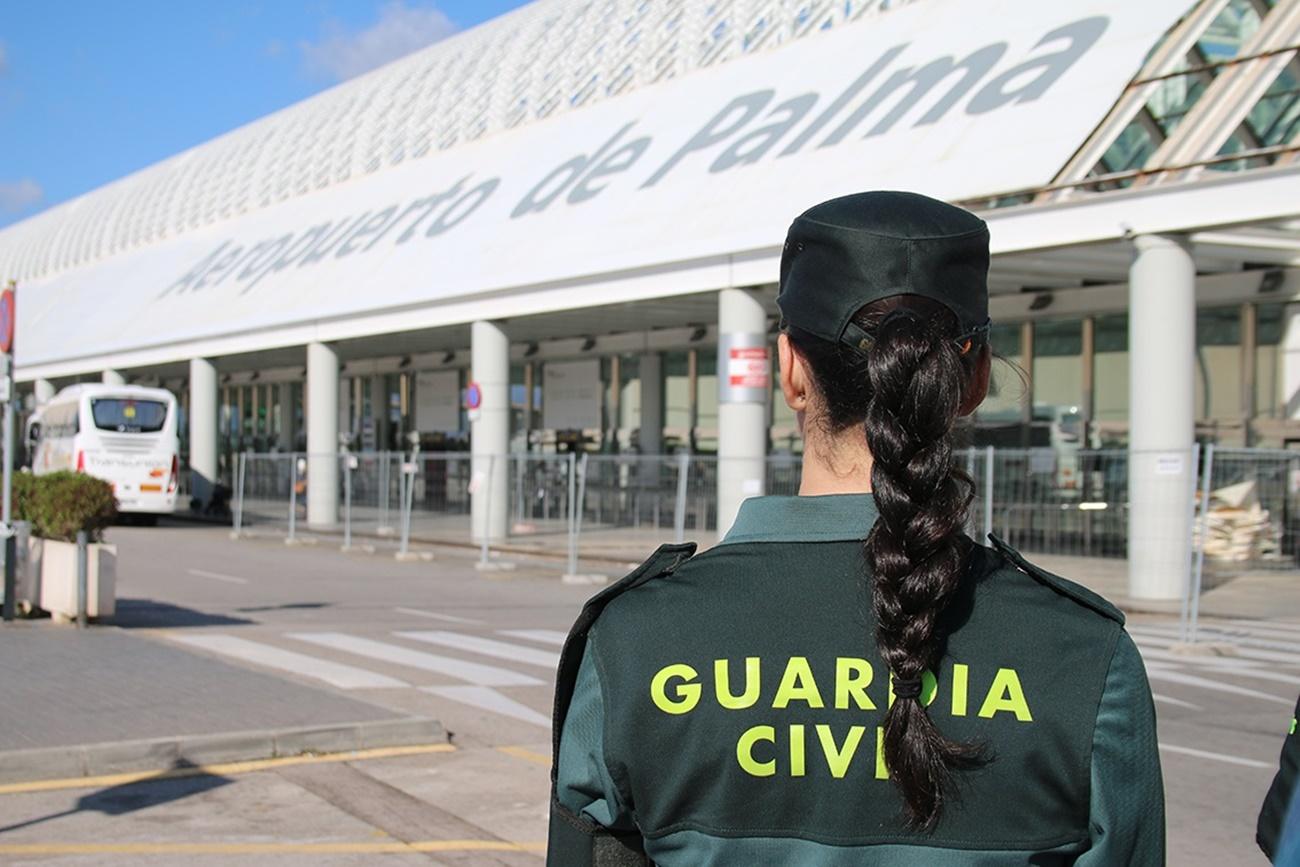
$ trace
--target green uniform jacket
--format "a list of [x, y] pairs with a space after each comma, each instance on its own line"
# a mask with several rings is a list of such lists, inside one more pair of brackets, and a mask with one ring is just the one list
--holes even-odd
[[[1297, 720], [1300, 716], [1300, 701], [1299, 701], [1281, 752], [1278, 771], [1267, 794], [1259, 816], [1257, 827], [1257, 842], [1270, 860], [1277, 858], [1276, 863], [1286, 863], [1279, 857], [1279, 843], [1284, 829], [1288, 830], [1292, 837], [1300, 833], [1300, 828], [1287, 828], [1288, 813], [1296, 814], [1300, 807], [1296, 802], [1297, 779], [1300, 775], [1300, 736], [1297, 732]], [[1290, 849], [1300, 850], [1300, 844], [1293, 840]]]
[[557, 756], [549, 864], [638, 864], [638, 846], [657, 865], [874, 865], [942, 867], [949, 865], [1163, 865], [1164, 811], [1153, 704], [1143, 665], [1118, 611], [1091, 592], [1030, 565], [1008, 548], [975, 548], [962, 591], [948, 614], [946, 651], [922, 690], [930, 715], [949, 738], [983, 743], [993, 761], [959, 776], [957, 795], [931, 833], [909, 831], [879, 747], [884, 713], [893, 698], [888, 674], [875, 649], [873, 615], [860, 544], [875, 517], [873, 498], [865, 495], [750, 498], [721, 545], [690, 559], [694, 547], [666, 546], [646, 566], [590, 602], [566, 647], [557, 694]]

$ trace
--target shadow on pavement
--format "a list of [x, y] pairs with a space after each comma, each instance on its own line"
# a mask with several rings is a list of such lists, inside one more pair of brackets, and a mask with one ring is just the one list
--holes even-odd
[[118, 785], [82, 796], [71, 809], [0, 827], [1, 834], [85, 812], [96, 812], [108, 816], [117, 816], [172, 802], [218, 788], [234, 781], [229, 778], [208, 773], [188, 761], [179, 760], [170, 768], [154, 777]]
[[306, 610], [332, 607], [334, 603], [318, 602], [301, 602], [299, 603], [289, 603], [251, 607], [242, 607], [234, 610], [244, 613], [252, 613], [274, 611], [306, 609]]
[[237, 618], [203, 612], [152, 599], [141, 599], [119, 598], [116, 603], [116, 612], [111, 621], [113, 625], [124, 628], [161, 628], [246, 625], [256, 622], [245, 618]]

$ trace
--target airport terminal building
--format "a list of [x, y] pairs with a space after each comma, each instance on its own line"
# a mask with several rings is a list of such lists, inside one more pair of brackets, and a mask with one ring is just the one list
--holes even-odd
[[[1045, 446], [1064, 434], [1085, 446], [1130, 448], [1134, 475], [1195, 476], [1193, 465], [1158, 460], [1200, 442], [1286, 448], [1300, 439], [1300, 0], [1081, 0], [1067, 4], [1019, 0], [733, 0], [729, 2], [540, 0], [1, 231], [0, 278], [18, 281], [17, 374], [34, 408], [67, 383], [103, 379], [169, 387], [185, 406], [183, 449], [198, 497], [228, 475], [236, 452], [400, 451], [416, 440], [424, 451], [717, 455], [717, 525], [725, 529], [743, 497], [763, 492], [765, 456], [798, 448], [794, 419], [774, 391], [777, 268], [786, 227], [796, 214], [825, 198], [865, 189], [909, 189], [966, 205], [991, 224], [993, 348], [1024, 373], [1004, 364], [972, 432], [976, 445]], [[324, 526], [338, 519], [337, 462], [312, 466], [307, 520]], [[496, 535], [507, 519], [494, 508], [479, 525]], [[1183, 508], [1157, 491], [1143, 509]]]

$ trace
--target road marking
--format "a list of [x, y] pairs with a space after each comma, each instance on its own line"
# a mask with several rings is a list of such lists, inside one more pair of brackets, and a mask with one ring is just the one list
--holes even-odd
[[534, 629], [532, 630], [498, 630], [499, 634], [522, 639], [535, 641], [541, 643], [563, 646], [567, 639], [568, 634], [562, 631], [542, 629]]
[[[1259, 650], [1241, 647], [1236, 647], [1236, 654], [1238, 658], [1276, 662], [1293, 665], [1300, 664], [1300, 654], [1265, 650]], [[1134, 633], [1134, 640], [1140, 646], [1151, 646], [1169, 648], [1179, 642], [1161, 637], [1150, 637], [1141, 633]]]
[[523, 747], [513, 746], [501, 746], [496, 748], [498, 752], [536, 764], [544, 766], [549, 768], [552, 764], [552, 760], [551, 756], [539, 753]]
[[1229, 622], [1235, 625], [1250, 628], [1262, 628], [1270, 630], [1277, 630], [1294, 633], [1300, 633], [1300, 623], [1287, 621], [1269, 620], [1257, 620], [1235, 619]]
[[[1300, 643], [1278, 639], [1260, 638], [1237, 631], [1229, 631], [1213, 627], [1201, 626], [1197, 631], [1198, 640], [1207, 641], [1218, 641], [1235, 645], [1239, 647], [1257, 647], [1277, 651], [1291, 651], [1291, 660], [1300, 664]], [[1171, 639], [1175, 641], [1181, 640], [1181, 630], [1175, 626], [1146, 625], [1133, 627], [1129, 630], [1131, 634]], [[1297, 636], [1287, 636], [1293, 638]]]
[[1201, 657], [1182, 655], [1157, 649], [1143, 648], [1141, 652], [1149, 670], [1173, 670], [1179, 667], [1172, 663], [1188, 663], [1198, 667], [1204, 672], [1285, 683], [1293, 685], [1300, 685], [1300, 676], [1273, 671], [1262, 667], [1262, 663], [1246, 660], [1239, 660], [1229, 657]]
[[1154, 700], [1198, 711], [1203, 710], [1203, 708], [1192, 703], [1175, 698], [1159, 694], [1153, 693], [1152, 695]]
[[436, 695], [505, 716], [550, 729], [551, 718], [490, 688], [482, 686], [429, 686], [419, 688], [421, 691]]
[[1293, 703], [1288, 699], [1283, 699], [1257, 690], [1224, 683], [1199, 676], [1161, 669], [1148, 670], [1148, 678], [1152, 681], [1162, 681], [1200, 687], [1200, 688], [1240, 695], [1264, 701], [1277, 703], [1290, 707]]
[[494, 687], [543, 685], [542, 681], [529, 675], [505, 669], [419, 651], [396, 645], [341, 633], [291, 633], [288, 637], [353, 654], [422, 670], [446, 675], [481, 686]]
[[110, 787], [146, 781], [165, 780], [199, 776], [230, 776], [296, 765], [346, 762], [414, 755], [455, 752], [457, 748], [450, 744], [436, 744], [378, 748], [325, 754], [311, 754], [197, 766], [191, 766], [154, 771], [133, 772], [105, 775], [32, 781], [0, 785], [0, 795], [69, 789]]
[[483, 623], [481, 621], [435, 612], [425, 610], [401, 607], [396, 607], [394, 611], [404, 614], [438, 620], [448, 622], [475, 625]]
[[342, 689], [385, 688], [410, 686], [406, 682], [364, 669], [333, 662], [224, 634], [172, 635], [167, 636], [175, 641], [242, 660], [320, 680]]
[[1276, 766], [1266, 762], [1179, 746], [1162, 743], [1158, 744], [1161, 750], [1249, 767], [1271, 769]]
[[516, 852], [545, 852], [546, 842], [531, 842], [517, 843], [493, 840], [440, 840], [411, 842], [349, 841], [318, 843], [265, 842], [147, 843], [58, 843], [0, 844], [0, 854], [11, 855], [200, 855], [378, 854], [418, 852], [423, 853], [485, 851]]
[[222, 574], [199, 569], [187, 569], [187, 573], [193, 576], [207, 578], [224, 582], [238, 584], [248, 584], [250, 580], [243, 578]]
[[395, 632], [394, 634], [400, 637], [449, 647], [455, 649], [540, 667], [554, 671], [558, 666], [560, 654], [461, 633], [434, 631]]

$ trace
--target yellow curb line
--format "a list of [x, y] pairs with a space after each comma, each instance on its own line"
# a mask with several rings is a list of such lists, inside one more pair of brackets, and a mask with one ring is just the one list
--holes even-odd
[[122, 854], [145, 855], [271, 855], [294, 854], [377, 854], [415, 852], [435, 853], [440, 852], [489, 851], [514, 852], [545, 852], [545, 842], [514, 843], [506, 841], [480, 840], [446, 840], [442, 841], [389, 842], [261, 843], [103, 843], [69, 844], [40, 843], [28, 844], [0, 844], [0, 855], [35, 855]]
[[541, 765], [549, 768], [552, 763], [551, 757], [522, 747], [514, 746], [502, 746], [495, 748], [501, 753], [533, 763]]
[[70, 789], [107, 787], [144, 781], [165, 780], [206, 775], [226, 776], [295, 765], [353, 761], [401, 756], [454, 752], [456, 747], [446, 743], [398, 747], [376, 748], [338, 753], [308, 754], [267, 759], [174, 768], [154, 771], [132, 772], [95, 776], [30, 781], [0, 785], [0, 795]]

